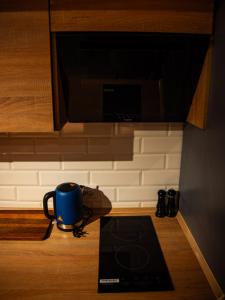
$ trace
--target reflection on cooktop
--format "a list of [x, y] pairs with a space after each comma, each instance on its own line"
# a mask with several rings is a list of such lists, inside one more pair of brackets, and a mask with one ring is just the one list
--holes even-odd
[[132, 226], [133, 228], [131, 231], [129, 227], [127, 229], [127, 219], [121, 218], [120, 219], [116, 219], [111, 222], [107, 225], [105, 226], [109, 226], [109, 229], [105, 228], [108, 231], [112, 234], [114, 238], [124, 241], [133, 242], [141, 239], [144, 233], [144, 224], [140, 223], [141, 222], [136, 219], [135, 218], [132, 222]]
[[173, 290], [173, 286], [155, 231], [151, 218], [148, 216], [122, 216], [118, 217], [102, 217], [100, 223], [100, 243], [98, 292], [112, 292], [135, 291], [154, 291]]
[[139, 270], [144, 268], [149, 262], [150, 258], [150, 253], [143, 247], [138, 245], [134, 245], [130, 244], [132, 245], [124, 245], [118, 248], [115, 252], [115, 259], [117, 264], [123, 268], [127, 269], [128, 270]]

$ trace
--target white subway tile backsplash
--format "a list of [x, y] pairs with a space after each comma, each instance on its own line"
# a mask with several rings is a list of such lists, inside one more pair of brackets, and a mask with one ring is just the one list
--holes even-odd
[[179, 186], [177, 185], [166, 185], [166, 190], [173, 189], [176, 191], [179, 191]]
[[134, 134], [135, 136], [139, 136], [143, 137], [147, 136], [151, 137], [152, 136], [158, 137], [159, 136], [167, 136], [168, 132], [168, 124], [166, 123], [147, 123], [143, 126], [141, 126], [141, 124], [135, 128]]
[[133, 140], [133, 153], [140, 153], [141, 149], [141, 139], [138, 137], [134, 137]]
[[0, 153], [34, 153], [34, 139], [30, 138], [14, 138], [4, 137], [6, 138], [1, 138], [0, 143]]
[[134, 185], [138, 185], [139, 183], [140, 172], [138, 171], [98, 171], [94, 171], [92, 172], [91, 173], [91, 184], [100, 185], [118, 186], [125, 185], [131, 186]]
[[66, 123], [61, 132], [61, 136], [65, 137], [69, 136], [80, 137], [101, 137], [105, 136], [106, 137], [113, 136], [114, 134], [114, 130], [115, 124], [113, 123]]
[[181, 159], [181, 155], [179, 154], [167, 154], [166, 157], [166, 168], [169, 169], [179, 169], [180, 167]]
[[141, 203], [141, 207], [145, 208], [146, 207], [156, 207], [157, 203], [157, 201], [146, 201], [148, 202], [143, 202]]
[[123, 138], [119, 137], [113, 137], [111, 138], [91, 138], [89, 139], [88, 148], [88, 153], [99, 153], [103, 154], [107, 153], [116, 154], [132, 153], [133, 151], [133, 146], [134, 142], [132, 138], [128, 137]]
[[54, 138], [48, 138], [36, 139], [35, 142], [35, 149], [36, 153], [83, 153], [87, 153], [87, 139], [85, 138], [61, 138], [59, 137], [58, 139]]
[[37, 185], [38, 183], [38, 176], [37, 172], [33, 171], [0, 171], [0, 185]]
[[0, 162], [0, 170], [5, 170], [10, 169], [10, 163], [8, 162]]
[[50, 162], [32, 161], [28, 161], [22, 162], [16, 161], [18, 162], [12, 162], [12, 169], [19, 170], [59, 170], [61, 166], [61, 164], [59, 161], [55, 162]]
[[159, 189], [165, 189], [165, 186], [152, 186], [146, 187], [143, 186], [139, 187], [119, 187], [118, 190], [118, 201], [130, 201], [128, 200], [134, 201], [132, 200], [139, 201], [145, 201], [156, 200], [157, 198], [157, 193]]
[[[67, 124], [61, 132], [50, 134], [5, 134], [0, 137], [0, 207], [36, 207], [41, 208], [44, 194], [49, 191], [54, 190], [58, 184], [70, 181], [93, 188], [99, 187], [99, 192], [94, 193], [92, 198], [86, 202], [94, 207], [105, 205], [109, 207], [111, 202], [113, 207], [155, 207], [157, 202], [157, 193], [160, 188], [167, 189], [172, 187], [178, 191], [183, 128], [183, 124], [165, 123], [99, 123], [91, 124], [81, 123], [79, 124]], [[52, 207], [52, 201], [48, 204]]]
[[168, 132], [166, 128], [164, 129], [166, 130], [161, 129], [163, 130], [150, 130], [152, 131], [144, 130], [135, 130], [134, 132], [134, 136], [143, 137], [152, 137], [167, 136], [168, 134]]
[[132, 136], [141, 136], [139, 137], [146, 136], [166, 136], [168, 132], [168, 123], [119, 123], [117, 124], [116, 133], [117, 135], [134, 137]]
[[59, 153], [49, 153], [45, 152], [47, 153], [37, 153], [27, 154], [23, 153], [11, 154], [10, 157], [9, 161], [16, 162], [16, 163], [19, 162], [52, 162], [57, 161], [55, 162], [60, 162], [61, 158], [61, 154]]
[[123, 201], [125, 202], [112, 202], [112, 208], [136, 208], [141, 207], [141, 202], [137, 202], [133, 201], [135, 202]]
[[37, 202], [30, 201], [22, 202], [24, 201], [19, 202], [21, 201], [1, 201], [0, 206], [2, 209], [13, 208], [22, 208], [20, 209], [25, 208], [27, 209], [32, 208], [42, 208], [42, 204]]
[[111, 201], [116, 201], [116, 187], [107, 187], [99, 185], [86, 185], [86, 187], [93, 189], [98, 189], [98, 191], [108, 198]]
[[180, 170], [164, 170], [156, 171], [158, 170], [154, 170], [152, 171], [143, 171], [142, 182], [143, 185], [174, 185], [172, 184], [178, 185], [179, 183], [179, 176]]
[[116, 188], [102, 187], [100, 185], [99, 190], [103, 192], [106, 197], [111, 201], [116, 201]]
[[183, 135], [183, 125], [184, 127], [183, 123], [171, 123], [169, 124], [169, 128], [168, 135], [171, 136], [177, 136], [182, 137]]
[[121, 161], [115, 162], [115, 169], [118, 170], [132, 170], [137, 169], [135, 170], [142, 169], [160, 169], [164, 168], [165, 164], [165, 156], [163, 155], [134, 155], [132, 161]]
[[113, 162], [111, 161], [81, 161], [79, 162], [70, 161], [66, 162], [62, 162], [62, 166], [63, 170], [107, 170], [112, 169]]
[[[15, 187], [9, 187], [5, 186], [7, 187], [0, 187], [0, 200], [3, 201], [12, 200], [16, 200], [16, 198]], [[1, 202], [0, 205], [1, 207]]]
[[182, 141], [180, 137], [144, 137], [142, 140], [142, 153], [171, 153], [176, 152], [181, 153]]
[[57, 185], [64, 182], [74, 182], [79, 184], [86, 185], [89, 183], [89, 173], [84, 171], [78, 171], [80, 172], [72, 171], [74, 172], [70, 171], [40, 171], [39, 175], [40, 179], [40, 184], [44, 186], [45, 185]]
[[55, 186], [44, 186], [46, 187], [38, 186], [31, 186], [27, 187], [23, 186], [25, 187], [18, 187], [17, 190], [17, 200], [22, 201], [35, 201], [42, 202], [43, 198], [43, 197], [47, 192], [55, 190]]

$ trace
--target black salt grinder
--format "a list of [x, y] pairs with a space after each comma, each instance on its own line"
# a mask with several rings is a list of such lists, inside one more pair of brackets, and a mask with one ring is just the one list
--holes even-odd
[[175, 217], [177, 212], [176, 209], [176, 191], [173, 189], [169, 189], [167, 192], [167, 202], [166, 215], [169, 217]]
[[155, 215], [158, 217], [165, 217], [166, 213], [166, 191], [164, 190], [159, 190], [158, 193], [158, 198], [157, 207], [156, 205], [157, 209]]

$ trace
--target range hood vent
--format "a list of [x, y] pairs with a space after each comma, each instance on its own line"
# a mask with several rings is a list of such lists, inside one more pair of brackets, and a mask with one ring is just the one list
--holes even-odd
[[67, 118], [69, 122], [182, 122], [186, 120], [201, 70], [210, 39], [209, 35], [190, 34], [140, 33], [106, 32], [78, 32], [76, 33], [57, 33], [57, 48], [59, 68], [63, 82], [63, 91], [66, 102]]

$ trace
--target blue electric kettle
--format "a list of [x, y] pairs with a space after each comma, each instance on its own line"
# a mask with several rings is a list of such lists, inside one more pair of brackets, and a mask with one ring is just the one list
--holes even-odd
[[[52, 220], [56, 218], [57, 225], [59, 229], [67, 231], [71, 231], [78, 227], [82, 224], [83, 220], [82, 215], [82, 191], [80, 186], [75, 183], [70, 182], [61, 184], [56, 187], [55, 191], [51, 191], [45, 194], [43, 200], [43, 205], [44, 213], [47, 218]], [[50, 214], [48, 208], [48, 200], [53, 197], [54, 214]]]

